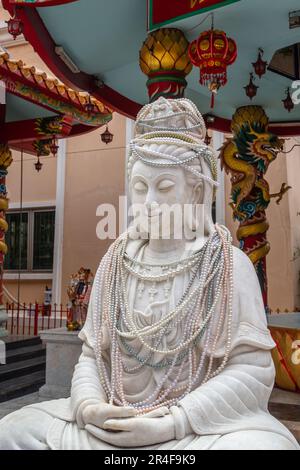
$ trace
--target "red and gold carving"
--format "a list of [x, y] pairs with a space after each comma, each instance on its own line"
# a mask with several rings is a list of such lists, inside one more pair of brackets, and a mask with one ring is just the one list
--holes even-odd
[[300, 330], [281, 327], [270, 327], [271, 333], [277, 347], [272, 351], [272, 355], [276, 370], [276, 385], [283, 389], [300, 393]]

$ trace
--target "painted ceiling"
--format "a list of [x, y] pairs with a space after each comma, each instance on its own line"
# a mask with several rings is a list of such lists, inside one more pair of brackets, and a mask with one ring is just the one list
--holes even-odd
[[[139, 50], [147, 34], [147, 15], [146, 0], [88, 0], [80, 0], [63, 5], [37, 9], [40, 15], [56, 44], [61, 45], [80, 70], [98, 77], [118, 92], [134, 101], [143, 104], [147, 102], [146, 78], [140, 70], [138, 62]], [[250, 104], [243, 87], [249, 83], [249, 73], [253, 70], [251, 63], [256, 61], [259, 46], [265, 50], [264, 59], [270, 62], [276, 50], [300, 42], [300, 28], [290, 29], [288, 20], [289, 12], [300, 8], [299, 0], [276, 1], [272, 0], [243, 0], [215, 10], [215, 27], [223, 30], [231, 37], [235, 39], [238, 45], [238, 59], [228, 70], [228, 83], [219, 93], [216, 103], [214, 113], [225, 118], [230, 118], [238, 106]], [[259, 87], [258, 93], [251, 103], [263, 105], [272, 121], [300, 121], [300, 104], [289, 114], [283, 107], [282, 101], [285, 97], [285, 90], [293, 81], [289, 79], [269, 71], [262, 79], [256, 79], [256, 83]], [[188, 77], [188, 86], [186, 95], [197, 103], [202, 113], [210, 112], [210, 93], [206, 88], [199, 85], [199, 71], [195, 67]], [[204, 30], [210, 27], [209, 19], [197, 27], [207, 13], [175, 22], [173, 25], [183, 30], [190, 41], [194, 39]]]

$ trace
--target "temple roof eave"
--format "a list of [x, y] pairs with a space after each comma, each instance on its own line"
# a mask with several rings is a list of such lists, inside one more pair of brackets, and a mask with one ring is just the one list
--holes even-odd
[[[94, 127], [98, 127], [111, 120], [112, 110], [106, 106], [100, 101], [92, 97], [87, 93], [76, 91], [66, 86], [55, 78], [49, 76], [44, 72], [39, 71], [34, 67], [26, 66], [22, 60], [13, 60], [7, 52], [0, 53], [0, 79], [6, 83], [7, 91], [18, 96], [45, 108], [64, 115], [70, 114], [76, 122], [89, 125]], [[89, 114], [86, 110], [86, 106], [90, 101], [94, 106], [94, 112]]]

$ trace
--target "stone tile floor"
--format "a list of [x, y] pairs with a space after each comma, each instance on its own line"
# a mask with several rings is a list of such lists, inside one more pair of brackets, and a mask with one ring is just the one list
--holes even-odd
[[270, 402], [270, 409], [271, 413], [285, 425], [294, 435], [300, 444], [300, 393], [287, 392], [276, 388], [273, 391]]
[[[270, 402], [270, 407], [273, 414], [285, 424], [300, 442], [300, 394], [290, 392], [286, 392], [278, 389], [274, 389]], [[0, 419], [8, 414], [21, 408], [27, 405], [43, 401], [45, 400], [39, 397], [38, 393], [34, 393], [29, 395], [2, 403], [0, 403]]]
[[11, 400], [6, 402], [0, 403], [0, 419], [1, 419], [8, 414], [18, 410], [23, 407], [31, 404], [36, 403], [43, 401], [45, 401], [40, 398], [39, 397], [38, 392], [31, 394], [18, 398]]

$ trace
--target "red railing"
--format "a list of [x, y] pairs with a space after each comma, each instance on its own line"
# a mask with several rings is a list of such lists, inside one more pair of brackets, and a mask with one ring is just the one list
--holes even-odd
[[21, 304], [7, 303], [6, 306], [8, 317], [6, 328], [11, 335], [37, 336], [39, 331], [48, 330], [48, 329], [64, 327], [65, 326], [70, 313], [70, 308], [66, 306], [54, 304], [55, 305], [41, 305], [37, 303]]

